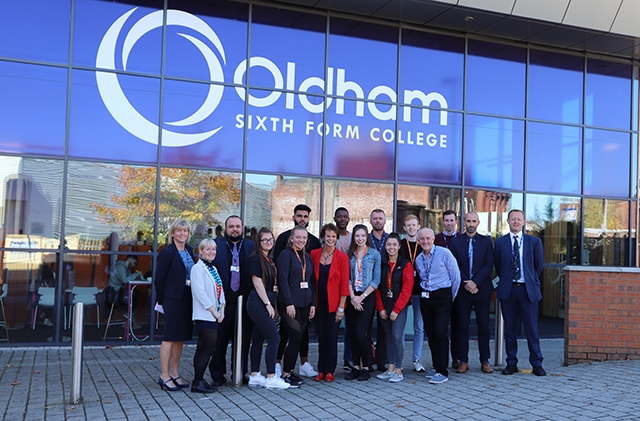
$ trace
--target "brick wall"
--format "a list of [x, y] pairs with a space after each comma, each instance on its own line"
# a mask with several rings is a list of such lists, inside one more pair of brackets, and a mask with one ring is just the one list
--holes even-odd
[[565, 365], [591, 361], [640, 359], [640, 269], [630, 268], [577, 266], [567, 266], [565, 270], [566, 280], [565, 347]]

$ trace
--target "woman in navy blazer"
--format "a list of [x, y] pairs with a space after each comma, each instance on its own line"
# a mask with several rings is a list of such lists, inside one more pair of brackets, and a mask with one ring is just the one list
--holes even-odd
[[163, 340], [160, 349], [161, 375], [157, 382], [162, 389], [173, 391], [188, 387], [190, 384], [181, 379], [179, 373], [179, 364], [184, 341], [192, 338], [192, 296], [189, 276], [195, 260], [192, 248], [186, 244], [190, 238], [190, 225], [183, 219], [177, 219], [172, 223], [170, 231], [170, 244], [159, 252], [154, 284], [158, 303], [163, 306], [164, 314], [164, 322]]
[[338, 236], [338, 229], [334, 224], [330, 223], [323, 226], [320, 233], [320, 237], [324, 243], [324, 247], [310, 252], [314, 265], [314, 272], [317, 280], [316, 285], [316, 328], [318, 336], [318, 374], [315, 381], [325, 380], [330, 382], [335, 379], [334, 375], [337, 362], [337, 352], [338, 328], [343, 317], [346, 304], [346, 299], [349, 294], [349, 276], [350, 264], [347, 255], [336, 248]]

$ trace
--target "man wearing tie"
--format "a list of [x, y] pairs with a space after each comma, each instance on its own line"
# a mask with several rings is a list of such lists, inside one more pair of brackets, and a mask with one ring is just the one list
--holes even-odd
[[457, 329], [452, 335], [457, 335], [458, 354], [453, 357], [461, 362], [456, 373], [464, 373], [469, 370], [468, 358], [469, 344], [469, 328], [472, 307], [475, 311], [478, 334], [478, 341], [481, 369], [484, 373], [492, 373], [493, 371], [489, 363], [490, 353], [490, 312], [491, 296], [494, 289], [491, 278], [494, 263], [492, 238], [476, 233], [480, 221], [476, 212], [470, 212], [465, 215], [464, 220], [465, 233], [456, 237], [452, 242], [449, 248], [458, 262], [462, 281], [460, 290], [454, 302], [453, 307], [458, 322]]
[[[226, 383], [226, 356], [228, 343], [233, 340], [237, 311], [237, 300], [240, 295], [248, 297], [249, 285], [247, 278], [247, 265], [248, 259], [255, 246], [254, 241], [247, 239], [243, 239], [243, 222], [239, 216], [234, 215], [228, 217], [225, 223], [224, 236], [214, 240], [217, 247], [217, 253], [213, 261], [222, 281], [226, 301], [225, 316], [219, 327], [217, 346], [209, 367], [212, 378], [216, 387]], [[243, 375], [247, 373], [247, 367], [249, 347], [253, 324], [247, 314], [245, 305], [243, 309], [243, 333], [242, 364]]]
[[542, 243], [539, 238], [523, 233], [523, 229], [525, 222], [525, 214], [520, 210], [514, 209], [509, 212], [507, 221], [511, 232], [499, 238], [495, 242], [494, 258], [496, 270], [500, 279], [497, 288], [497, 297], [500, 301], [504, 320], [505, 341], [507, 357], [507, 365], [501, 374], [508, 375], [518, 372], [517, 363], [517, 332], [518, 314], [522, 320], [530, 354], [529, 361], [533, 368], [533, 374], [544, 377], [546, 373], [542, 366], [543, 358], [540, 346], [537, 326], [538, 314], [538, 303], [542, 298], [540, 278], [543, 271], [544, 260]]

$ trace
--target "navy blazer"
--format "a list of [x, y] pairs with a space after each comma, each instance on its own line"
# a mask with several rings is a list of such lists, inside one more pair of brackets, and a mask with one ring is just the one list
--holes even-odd
[[[185, 282], [189, 275], [184, 264], [177, 248], [173, 242], [160, 251], [158, 257], [155, 277], [154, 281], [158, 303], [162, 304], [165, 297], [176, 299], [182, 299], [185, 288]], [[196, 261], [191, 246], [185, 244], [185, 248], [189, 253], [194, 261]]]
[[239, 295], [248, 296], [250, 289], [248, 278], [248, 265], [249, 257], [255, 246], [255, 242], [249, 239], [242, 239], [242, 247], [240, 251], [240, 288], [237, 292], [233, 292], [230, 287], [231, 277], [231, 272], [230, 270], [231, 262], [228, 257], [230, 241], [229, 243], [225, 236], [214, 239], [217, 249], [216, 256], [212, 262], [216, 268], [222, 281], [224, 293], [228, 304], [235, 301]]
[[[529, 300], [533, 303], [540, 301], [542, 299], [540, 275], [542, 275], [544, 264], [544, 254], [542, 241], [538, 238], [527, 234], [523, 234], [523, 244], [521, 253], [523, 253], [523, 263], [524, 267], [521, 268], [525, 281], [525, 285]], [[496, 272], [500, 278], [497, 289], [497, 298], [504, 301], [510, 297], [514, 274], [513, 269], [512, 251], [511, 234], [509, 233], [497, 239], [495, 243], [494, 256]]]
[[449, 248], [457, 261], [461, 276], [462, 281], [471, 279], [477, 284], [479, 291], [477, 294], [470, 294], [461, 286], [458, 297], [474, 296], [478, 299], [488, 299], [494, 290], [491, 275], [494, 265], [493, 244], [491, 238], [483, 235], [477, 234], [472, 238], [475, 239], [473, 251], [473, 277], [470, 276], [469, 260], [468, 255], [470, 237], [465, 233], [455, 237], [451, 242]]

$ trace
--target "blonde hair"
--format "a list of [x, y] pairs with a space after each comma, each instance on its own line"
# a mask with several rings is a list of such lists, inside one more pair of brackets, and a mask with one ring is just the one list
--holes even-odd
[[419, 224], [419, 219], [416, 215], [412, 214], [408, 214], [404, 219], [404, 221], [405, 223], [411, 220], [416, 220]]
[[213, 246], [215, 250], [216, 248], [217, 250], [217, 245], [213, 239], [209, 237], [205, 238], [200, 242], [198, 246], [198, 250], [201, 252], [203, 251], [205, 247], [209, 246]]
[[186, 227], [188, 231], [188, 236], [186, 242], [188, 243], [190, 239], [191, 233], [190, 225], [188, 223], [185, 219], [179, 218], [178, 218], [171, 224], [170, 229], [169, 244], [173, 244], [173, 235], [174, 233], [177, 229], [182, 227]]

